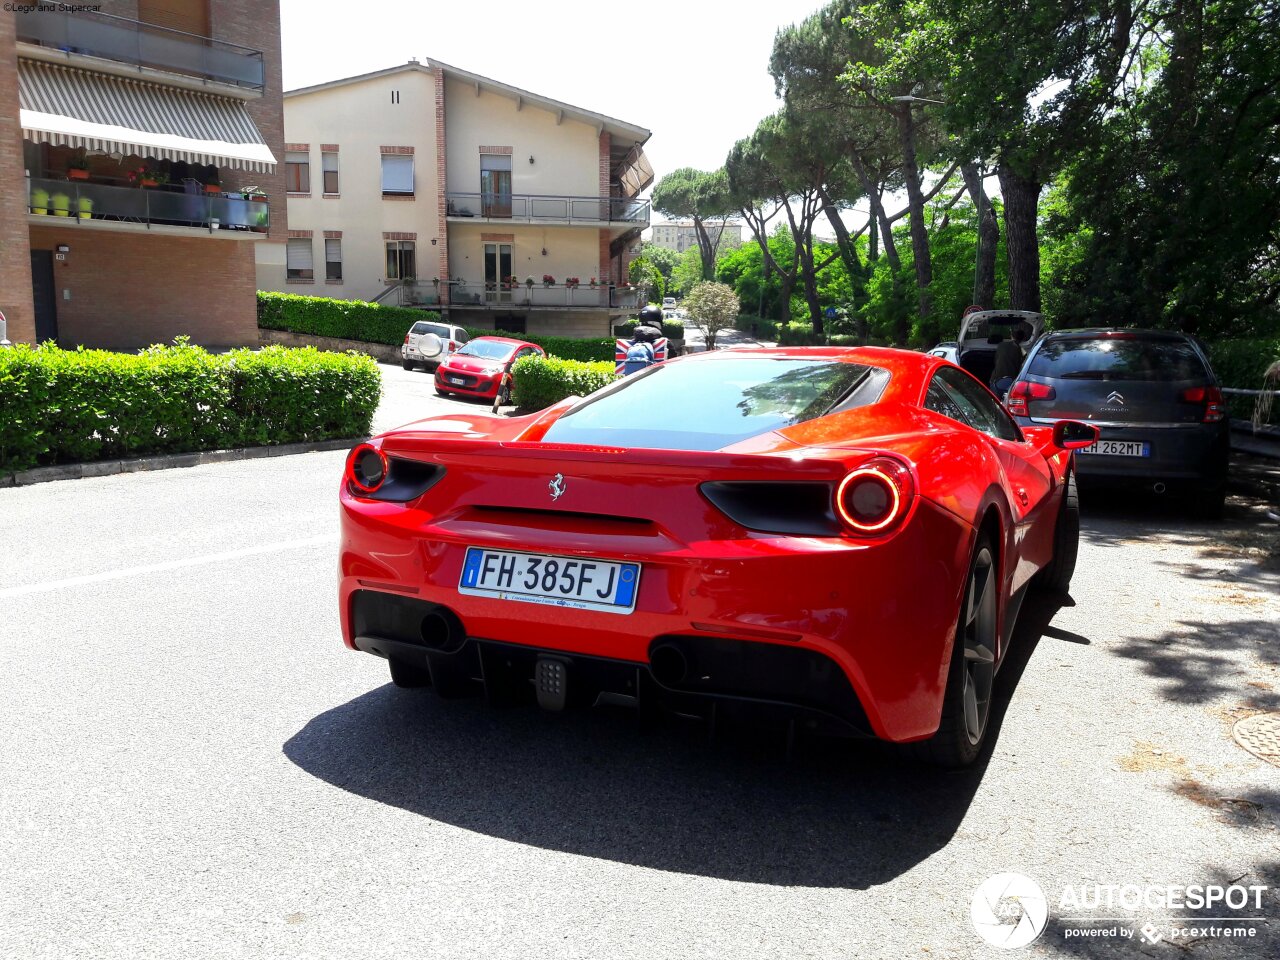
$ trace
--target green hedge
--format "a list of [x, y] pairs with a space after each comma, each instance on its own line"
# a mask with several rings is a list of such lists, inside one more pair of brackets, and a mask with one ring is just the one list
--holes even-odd
[[22, 344], [0, 352], [0, 397], [4, 397], [5, 416], [0, 419], [0, 472], [20, 471], [34, 466], [130, 456], [366, 436], [382, 392], [378, 365], [368, 356], [276, 347], [213, 355], [180, 339], [174, 346], [153, 346], [133, 355], [96, 350], [65, 351], [49, 345], [37, 347]]
[[[685, 336], [685, 327], [683, 321], [667, 319], [661, 325], [663, 335], [671, 339], [683, 340]], [[630, 318], [615, 325], [614, 329], [616, 336], [629, 338], [632, 332], [639, 322], [637, 318]]]
[[[1243, 389], [1262, 389], [1265, 372], [1270, 365], [1280, 360], [1280, 337], [1260, 339], [1223, 340], [1208, 344], [1210, 359], [1217, 378], [1224, 387]], [[1231, 397], [1228, 402], [1231, 416], [1245, 419], [1252, 418], [1256, 397]], [[1272, 405], [1271, 423], [1277, 422], [1280, 418], [1280, 397]]]
[[523, 410], [533, 411], [542, 409], [570, 396], [584, 396], [618, 379], [613, 361], [589, 363], [556, 358], [526, 357], [517, 361], [513, 368], [514, 402]]
[[[374, 304], [366, 302], [258, 291], [258, 327], [309, 335], [335, 337], [396, 346], [401, 345], [409, 328], [417, 321], [441, 322], [437, 312]], [[539, 345], [554, 356], [583, 361], [612, 361], [615, 346], [613, 338], [594, 338], [580, 339], [537, 334], [509, 333], [501, 330], [464, 327], [470, 337], [489, 335], [511, 335]]]
[[413, 323], [422, 320], [439, 321], [439, 314], [434, 312], [348, 300], [258, 291], [258, 327], [310, 335], [342, 338], [397, 346], [403, 343], [407, 331]]

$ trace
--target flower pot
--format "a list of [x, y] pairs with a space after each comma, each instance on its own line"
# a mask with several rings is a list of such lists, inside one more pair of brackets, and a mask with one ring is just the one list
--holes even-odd
[[211, 194], [217, 194], [222, 192], [220, 184], [205, 184], [204, 187], [205, 192]]
[[55, 216], [64, 217], [69, 216], [69, 211], [70, 199], [68, 195], [59, 193], [51, 196], [50, 201], [50, 205], [53, 210]]
[[90, 175], [87, 169], [72, 168], [67, 170], [67, 176], [69, 180], [88, 180]]
[[80, 197], [77, 202], [78, 214], [79, 219], [92, 219], [93, 211], [94, 202], [92, 198], [86, 197]]
[[30, 199], [31, 203], [31, 213], [38, 215], [48, 215], [49, 192], [40, 188], [36, 188], [31, 191]]
[[158, 181], [153, 180], [145, 178], [140, 180], [140, 185], [145, 188], [154, 187], [158, 185]]

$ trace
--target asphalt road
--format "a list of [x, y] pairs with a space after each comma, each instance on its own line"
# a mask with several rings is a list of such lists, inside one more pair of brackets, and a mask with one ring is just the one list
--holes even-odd
[[[930, 772], [874, 747], [804, 740], [789, 759], [780, 740], [732, 730], [712, 743], [701, 728], [674, 723], [639, 732], [625, 713], [542, 714], [392, 688], [383, 661], [342, 648], [336, 616], [336, 490], [344, 454], [334, 452], [0, 489], [0, 956], [19, 958], [448, 957], [775, 958], [1061, 956], [1274, 957], [1280, 954], [1280, 903], [1269, 889], [1260, 908], [1225, 915], [1258, 918], [1252, 939], [1162, 943], [1067, 938], [1074, 916], [1124, 916], [1129, 928], [1170, 911], [1061, 910], [1061, 891], [1084, 884], [1280, 884], [1280, 772], [1231, 742], [1234, 718], [1280, 707], [1280, 551], [1258, 508], [1234, 500], [1224, 525], [1197, 524], [1156, 503], [1089, 501], [1072, 606], [1036, 603], [1024, 612], [1016, 654], [1000, 678], [1000, 714], [988, 759], [965, 773]], [[1049, 898], [1049, 929], [1028, 949], [1006, 952], [984, 945], [970, 921], [971, 898], [983, 879], [1008, 870], [1031, 876]], [[379, 427], [447, 409], [483, 411], [484, 405], [434, 398], [429, 376], [384, 367], [389, 385]]]

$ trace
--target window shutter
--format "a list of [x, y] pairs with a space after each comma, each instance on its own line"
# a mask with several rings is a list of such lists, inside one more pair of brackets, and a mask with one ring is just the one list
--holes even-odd
[[314, 270], [312, 240], [304, 238], [292, 238], [287, 240], [287, 267], [289, 271], [310, 271]]
[[413, 157], [408, 155], [393, 155], [387, 154], [382, 156], [382, 192], [387, 193], [411, 194], [414, 192]]
[[325, 239], [325, 257], [327, 262], [341, 262], [342, 258], [341, 251], [341, 240], [337, 239]]

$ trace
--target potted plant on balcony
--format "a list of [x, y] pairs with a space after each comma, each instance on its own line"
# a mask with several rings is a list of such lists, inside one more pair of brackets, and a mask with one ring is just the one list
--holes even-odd
[[68, 161], [67, 177], [71, 180], [89, 180], [89, 164], [87, 158], [83, 152], [79, 152], [72, 158]]
[[212, 176], [204, 185], [204, 189], [206, 193], [215, 194], [221, 193], [222, 189], [220, 181], [217, 176]]
[[78, 196], [77, 201], [78, 217], [83, 220], [92, 218], [94, 202], [91, 197], [83, 196]]
[[258, 202], [266, 202], [268, 197], [259, 186], [255, 185], [243, 186], [243, 195], [246, 200]]
[[38, 215], [48, 215], [49, 192], [43, 188], [37, 187], [33, 187], [30, 196], [30, 208], [32, 213]]
[[597, 278], [594, 276], [590, 278], [590, 287], [594, 288], [598, 286]]
[[53, 194], [50, 198], [50, 205], [55, 216], [64, 217], [69, 216], [70, 196], [65, 193], [60, 191]]
[[565, 281], [565, 285], [570, 288], [577, 288], [580, 284], [580, 279], [577, 277], [567, 277]]
[[268, 231], [269, 218], [266, 211], [256, 214], [252, 231], [257, 232], [264, 233]]
[[555, 277], [549, 274], [543, 274], [542, 280], [544, 287], [551, 288], [555, 283]]

